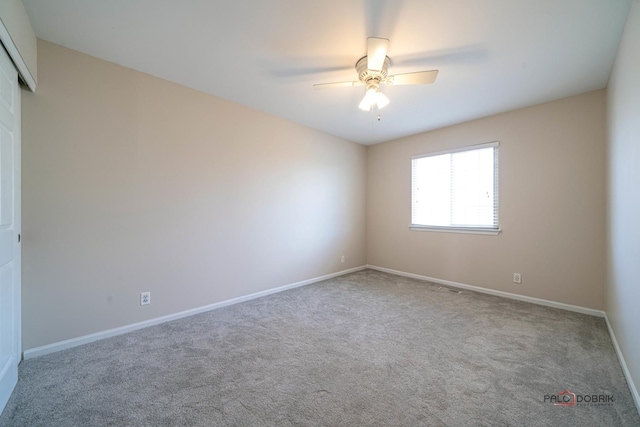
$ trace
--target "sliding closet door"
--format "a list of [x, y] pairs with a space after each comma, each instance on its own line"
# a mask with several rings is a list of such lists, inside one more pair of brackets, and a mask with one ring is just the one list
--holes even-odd
[[21, 348], [21, 291], [20, 242], [20, 138], [21, 134], [20, 121], [20, 91], [16, 69], [0, 43], [0, 412], [4, 408], [17, 382]]

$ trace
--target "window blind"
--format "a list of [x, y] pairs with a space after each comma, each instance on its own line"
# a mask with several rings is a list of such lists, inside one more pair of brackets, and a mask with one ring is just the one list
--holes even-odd
[[464, 148], [412, 157], [412, 227], [452, 228], [457, 229], [483, 229], [498, 230], [498, 141]]

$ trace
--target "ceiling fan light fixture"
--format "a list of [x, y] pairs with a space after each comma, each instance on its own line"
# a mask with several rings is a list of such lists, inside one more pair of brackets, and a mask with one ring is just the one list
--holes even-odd
[[377, 107], [379, 110], [383, 108], [389, 104], [390, 100], [383, 93], [378, 91], [376, 95], [376, 99]]
[[371, 88], [366, 91], [365, 95], [359, 105], [359, 108], [364, 111], [370, 111], [375, 103], [376, 103], [376, 89]]
[[366, 92], [364, 97], [359, 105], [359, 108], [364, 111], [371, 111], [371, 110], [375, 104], [379, 110], [388, 105], [390, 101], [379, 89], [379, 85], [375, 84], [369, 84]]

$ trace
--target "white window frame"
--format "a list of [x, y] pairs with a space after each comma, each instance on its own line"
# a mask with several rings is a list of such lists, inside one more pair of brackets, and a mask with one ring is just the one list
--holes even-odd
[[[500, 143], [497, 141], [469, 146], [413, 156], [411, 157], [411, 207], [410, 211], [411, 218], [410, 229], [417, 231], [427, 231], [477, 234], [496, 235], [501, 232], [499, 225], [499, 147]], [[495, 225], [478, 227], [476, 226], [441, 226], [417, 224], [413, 224], [414, 178], [414, 161], [421, 158], [438, 156], [441, 155], [475, 150], [490, 147], [495, 148], [494, 155], [494, 211]]]

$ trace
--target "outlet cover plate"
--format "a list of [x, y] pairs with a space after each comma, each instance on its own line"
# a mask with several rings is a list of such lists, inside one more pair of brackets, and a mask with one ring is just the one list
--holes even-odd
[[150, 304], [151, 300], [150, 299], [150, 292], [142, 292], [140, 295], [140, 305], [146, 305]]

